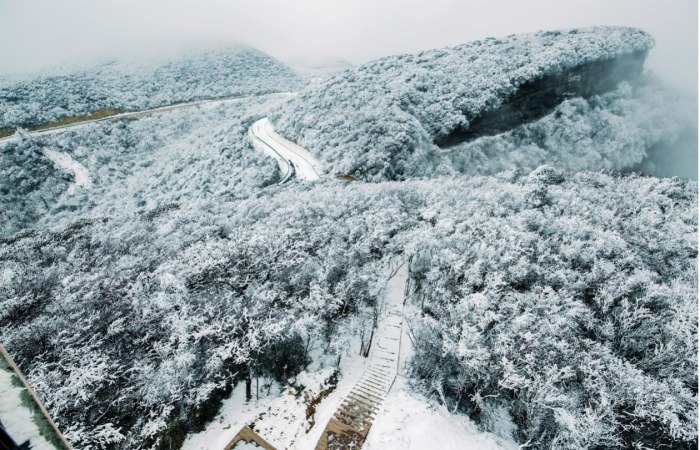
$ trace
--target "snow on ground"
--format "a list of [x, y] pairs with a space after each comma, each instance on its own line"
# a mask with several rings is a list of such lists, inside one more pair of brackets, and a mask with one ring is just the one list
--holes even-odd
[[371, 429], [362, 450], [420, 450], [429, 449], [452, 450], [515, 450], [519, 446], [513, 441], [507, 441], [489, 433], [479, 431], [476, 425], [467, 417], [451, 413], [444, 407], [418, 394], [411, 392], [404, 377], [398, 377]]
[[333, 387], [327, 382], [336, 370], [332, 368], [327, 368], [318, 372], [309, 373], [303, 372], [297, 376], [295, 385], [304, 387], [301, 392], [297, 392], [293, 389], [286, 389], [280, 397], [271, 402], [266, 411], [255, 418], [254, 430], [268, 442], [277, 449], [300, 448], [294, 445], [299, 443], [310, 430], [319, 425], [314, 422], [315, 417], [306, 418], [307, 407], [311, 399], [316, 398], [325, 390]]
[[[243, 382], [235, 388], [231, 397], [224, 401], [219, 418], [208, 425], [206, 431], [188, 436], [182, 450], [222, 450], [244, 426], [253, 423], [255, 431], [270, 444], [281, 450], [311, 450], [315, 448], [327, 424], [342, 402], [353, 389], [372, 360], [360, 356], [360, 339], [355, 339], [341, 360], [339, 381], [335, 389], [316, 406], [313, 427], [306, 419], [306, 404], [303, 392], [297, 399], [291, 387], [273, 387], [271, 393], [249, 403], [245, 403], [245, 386]], [[401, 356], [399, 363], [399, 375], [373, 425], [362, 449], [403, 450], [437, 449], [444, 450], [512, 450], [517, 448], [516, 442], [504, 440], [490, 433], [481, 432], [473, 422], [465, 416], [450, 414], [444, 407], [421, 395], [412, 392], [401, 374], [405, 372], [405, 362], [413, 353], [408, 327], [404, 326], [400, 340]], [[389, 322], [388, 310], [400, 308], [403, 303], [408, 266], [395, 263], [389, 270], [395, 274], [388, 281], [385, 299], [386, 309], [383, 320]], [[299, 374], [293, 384], [305, 386], [309, 397], [315, 396], [328, 386], [323, 384], [333, 372], [335, 368], [323, 368]], [[406, 316], [415, 314], [415, 308], [406, 302]]]
[[261, 447], [255, 443], [250, 443], [240, 440], [233, 448], [233, 450], [258, 450], [263, 447]]
[[315, 416], [316, 418], [316, 425], [306, 434], [301, 437], [294, 447], [290, 447], [289, 450], [313, 450], [318, 442], [326, 426], [336, 411], [343, 401], [352, 390], [356, 383], [361, 378], [370, 362], [369, 358], [364, 358], [359, 355], [361, 346], [359, 339], [353, 341], [347, 354], [343, 355], [340, 366], [340, 372], [341, 378], [334, 392], [318, 405]]
[[322, 172], [320, 167], [320, 163], [309, 151], [277, 134], [268, 119], [264, 118], [254, 123], [251, 127], [251, 132], [254, 138], [253, 141], [257, 147], [262, 147], [256, 142], [262, 141], [263, 150], [268, 154], [278, 159], [281, 170], [284, 163], [281, 160], [293, 166], [297, 177], [304, 180], [311, 181], [319, 179]]
[[[359, 355], [360, 344], [358, 339], [341, 359], [339, 380], [336, 389], [317, 405], [315, 416], [315, 425], [307, 432], [309, 425], [305, 417], [306, 407], [303, 395], [298, 399], [289, 394], [290, 389], [273, 386], [269, 396], [262, 388], [260, 400], [256, 400], [254, 394], [251, 403], [245, 403], [245, 384], [241, 383], [235, 388], [230, 398], [225, 400], [219, 415], [204, 431], [189, 436], [182, 447], [183, 450], [222, 450], [235, 436], [243, 426], [251, 424], [264, 413], [261, 419], [255, 422], [255, 431], [272, 445], [279, 449], [300, 450], [313, 449], [330, 418], [364, 372], [368, 360]], [[328, 369], [321, 369], [312, 373], [303, 373], [297, 376], [296, 381], [301, 384], [312, 384], [321, 382], [325, 375], [333, 371]]]
[[254, 123], [249, 130], [250, 136], [250, 140], [254, 148], [268, 156], [273, 158], [277, 161], [280, 172], [282, 176], [278, 183], [282, 184], [292, 178], [294, 174], [293, 167], [290, 161], [283, 157], [277, 150], [256, 134], [256, 131], [258, 123]]
[[55, 447], [46, 440], [40, 433], [39, 428], [35, 422], [32, 412], [22, 401], [21, 395], [24, 390], [24, 388], [13, 385], [13, 379], [18, 380], [13, 372], [0, 368], [0, 409], [0, 421], [12, 438], [20, 445], [26, 441], [30, 441], [32, 450], [55, 450]]
[[[84, 166], [72, 159], [69, 155], [50, 149], [44, 149], [43, 154], [53, 162], [58, 167], [74, 176], [75, 186], [81, 186], [87, 188], [91, 187], [91, 183], [88, 170]], [[69, 193], [73, 192], [74, 186], [69, 187]]]
[[270, 395], [263, 396], [257, 401], [253, 395], [253, 401], [246, 403], [245, 398], [245, 383], [240, 383], [234, 389], [231, 396], [224, 401], [219, 417], [208, 425], [205, 431], [190, 435], [182, 446], [183, 450], [222, 450], [233, 439], [243, 426], [250, 424], [256, 416], [265, 411], [270, 403], [280, 395], [280, 388], [274, 388]]

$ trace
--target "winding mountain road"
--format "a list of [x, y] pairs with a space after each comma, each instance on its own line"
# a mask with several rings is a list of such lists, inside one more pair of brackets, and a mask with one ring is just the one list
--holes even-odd
[[[208, 104], [223, 103], [257, 96], [272, 95], [286, 95], [290, 96], [296, 94], [289, 92], [273, 92], [264, 94], [251, 94], [230, 96], [169, 105], [141, 111], [127, 112], [110, 115], [103, 117], [91, 119], [87, 115], [85, 120], [81, 120], [73, 123], [51, 126], [39, 129], [30, 131], [26, 131], [26, 135], [35, 135], [50, 134], [64, 131], [68, 129], [98, 122], [120, 119], [135, 119], [152, 115], [180, 109], [196, 107]], [[14, 134], [6, 137], [0, 138], [0, 142], [16, 139], [18, 135]]]
[[[255, 147], [277, 160], [282, 174], [279, 184], [283, 184], [295, 177], [307, 181], [318, 180], [322, 174], [319, 161], [307, 150], [277, 134], [268, 118], [263, 118], [252, 125], [249, 131], [250, 137]], [[178, 109], [189, 108], [213, 103], [230, 101], [250, 97], [255, 95], [238, 95], [233, 97], [204, 100], [194, 102], [171, 105], [143, 111], [121, 113], [99, 118], [82, 120], [78, 122], [24, 132], [28, 135], [38, 135], [59, 133], [69, 129], [97, 122], [119, 119], [135, 119]], [[0, 143], [18, 138], [16, 134], [0, 139]], [[46, 155], [53, 161], [65, 169], [57, 159], [59, 155]], [[280, 94], [295, 95], [292, 93], [273, 93]]]
[[279, 183], [281, 184], [287, 181], [294, 176], [302, 180], [311, 181], [319, 179], [322, 174], [319, 161], [307, 150], [300, 146], [286, 139], [275, 132], [273, 127], [268, 118], [263, 118], [252, 125], [250, 129], [251, 139], [254, 146], [277, 160], [283, 175]]

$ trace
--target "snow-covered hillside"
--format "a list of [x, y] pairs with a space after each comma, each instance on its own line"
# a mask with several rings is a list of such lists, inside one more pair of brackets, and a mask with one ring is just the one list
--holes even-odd
[[[22, 137], [0, 143], [0, 235], [10, 235], [27, 227], [52, 225], [79, 217], [90, 217], [148, 211], [153, 208], [188, 199], [195, 202], [205, 198], [225, 196], [244, 199], [257, 189], [275, 183], [280, 177], [275, 163], [252, 148], [247, 138], [248, 127], [265, 112], [289, 98], [288, 94], [272, 94], [209, 104], [195, 108], [172, 111], [135, 120], [123, 120], [87, 124], [58, 133]], [[68, 158], [80, 167], [76, 172], [80, 179], [62, 169], [45, 156], [46, 152]], [[70, 189], [74, 182], [90, 189]]]
[[[75, 445], [103, 445], [92, 437], [108, 431], [118, 448], [134, 448], [135, 442], [179, 443], [185, 432], [201, 429], [234, 384], [257, 376], [283, 383], [307, 365], [310, 355], [333, 364], [358, 336], [370, 337], [377, 301], [384, 287], [382, 266], [385, 259], [415, 255], [412, 274], [420, 290], [411, 300], [420, 313], [412, 323], [417, 348], [410, 377], [424, 393], [489, 425], [497, 413], [514, 422], [517, 442], [541, 441], [540, 448], [562, 449], [561, 442], [585, 448], [615, 441], [628, 448], [635, 442], [677, 442], [680, 449], [696, 438], [695, 403], [697, 284], [697, 183], [676, 179], [559, 172], [545, 167], [531, 174], [514, 170], [500, 176], [368, 184], [329, 180], [261, 188], [231, 186], [214, 195], [220, 182], [186, 184], [195, 173], [212, 170], [200, 162], [189, 168], [187, 153], [171, 153], [172, 169], [191, 176], [159, 175], [156, 162], [143, 189], [123, 191], [141, 177], [120, 179], [105, 202], [94, 196], [72, 218], [65, 214], [62, 226], [21, 233], [1, 241], [0, 337]], [[139, 196], [160, 192], [147, 207], [139, 207]], [[149, 165], [149, 158], [138, 158], [133, 170]], [[259, 170], [242, 167], [241, 180]], [[99, 403], [102, 415], [91, 413]]]
[[[621, 57], [637, 69], [652, 41], [646, 33], [626, 28], [594, 28], [487, 40], [453, 48], [385, 58], [320, 81], [298, 95], [274, 93], [218, 101], [157, 114], [89, 123], [58, 132], [18, 136], [0, 143], [0, 338], [76, 450], [221, 450], [244, 424], [255, 427], [280, 449], [311, 449], [370, 361], [361, 355], [382, 345], [400, 374], [381, 404], [363, 449], [647, 449], [694, 450], [697, 446], [698, 182], [592, 169], [622, 169], [643, 160], [651, 145], [673, 142], [693, 113], [682, 99], [646, 77], [616, 83], [601, 93], [586, 90]], [[182, 65], [159, 62], [124, 78], [135, 88], [125, 102], [138, 108], [165, 100], [179, 84], [187, 96], [220, 95], [247, 85], [255, 93], [300, 82], [271, 59], [245, 49], [225, 57], [220, 54], [190, 55]], [[323, 171], [318, 179], [309, 171], [280, 185], [280, 166], [251, 143], [250, 136], [272, 137], [265, 116], [286, 136], [285, 147], [305, 146], [320, 157]], [[48, 89], [19, 83], [6, 94], [32, 120], [47, 119], [41, 96], [66, 100], [59, 82], [98, 89], [95, 76], [88, 71], [47, 80]], [[267, 75], [232, 70], [229, 57], [268, 67]], [[113, 98], [78, 96], [72, 114]], [[507, 113], [527, 110], [528, 119], [514, 126]], [[376, 182], [348, 181], [328, 175], [354, 174]], [[111, 94], [127, 86], [109, 81], [106, 86]]]
[[615, 27], [597, 27], [585, 29], [535, 33], [473, 42], [455, 47], [387, 57], [348, 70], [305, 89], [298, 97], [271, 116], [271, 120], [281, 134], [310, 150], [326, 164], [331, 173], [352, 175], [365, 179], [398, 179], [432, 174], [442, 164], [450, 165], [449, 159], [445, 161], [438, 146], [475, 127], [481, 117], [517, 102], [519, 107], [488, 118], [495, 131], [504, 129], [497, 125], [519, 117], [537, 119], [565, 99], [580, 96], [589, 97], [615, 88], [616, 83], [640, 71], [646, 54], [653, 44], [651, 36], [641, 30]]
[[38, 125], [55, 121], [62, 118], [83, 115], [99, 110], [110, 109], [138, 111], [175, 103], [236, 95], [296, 91], [305, 84], [292, 70], [268, 55], [248, 46], [236, 45], [190, 50], [178, 55], [158, 60], [122, 59], [77, 66], [64, 66], [36, 74], [0, 77], [0, 128]]

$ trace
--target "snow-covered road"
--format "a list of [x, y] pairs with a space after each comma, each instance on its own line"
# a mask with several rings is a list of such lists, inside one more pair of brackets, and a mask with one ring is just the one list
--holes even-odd
[[304, 180], [311, 181], [319, 179], [322, 173], [319, 162], [309, 151], [298, 145], [284, 138], [275, 132], [273, 127], [268, 118], [263, 118], [252, 125], [250, 131], [251, 135], [251, 139], [255, 147], [260, 149], [270, 156], [276, 158], [283, 174], [280, 184], [285, 182], [293, 176], [297, 177]]
[[74, 179], [74, 183], [68, 188], [67, 192], [70, 196], [75, 190], [75, 187], [80, 186], [88, 190], [92, 185], [88, 169], [78, 162], [73, 159], [70, 155], [51, 149], [43, 149], [42, 152], [47, 158], [53, 162], [55, 166], [67, 173], [73, 175]]
[[[292, 96], [297, 94], [290, 92], [282, 92], [278, 93], [275, 92], [267, 94], [259, 94], [239, 95], [223, 98], [219, 98], [183, 103], [160, 107], [142, 111], [128, 112], [122, 113], [100, 118], [84, 120], [79, 122], [31, 131], [26, 131], [26, 135], [32, 135], [51, 134], [61, 132], [71, 128], [82, 126], [93, 123], [98, 122], [120, 119], [134, 119], [179, 109], [197, 107], [205, 105], [212, 105], [239, 100], [255, 96], [274, 95], [285, 95]], [[0, 138], [0, 143], [6, 141], [17, 139], [17, 134]]]

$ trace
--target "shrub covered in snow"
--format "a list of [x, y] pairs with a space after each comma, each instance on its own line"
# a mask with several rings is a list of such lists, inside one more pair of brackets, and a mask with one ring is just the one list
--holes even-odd
[[387, 57], [351, 69], [306, 89], [295, 99], [272, 115], [272, 121], [282, 134], [314, 152], [334, 174], [350, 174], [367, 179], [393, 179], [430, 174], [440, 165], [439, 149], [433, 144], [446, 138], [453, 132], [469, 129], [470, 122], [487, 112], [495, 110], [527, 83], [583, 65], [612, 59], [622, 55], [645, 54], [653, 44], [653, 38], [638, 29], [611, 27], [597, 27], [589, 29], [536, 33], [472, 42], [455, 47]]
[[419, 285], [423, 322], [417, 333], [417, 351], [411, 367], [418, 384], [455, 409], [461, 409], [476, 418], [488, 416], [495, 408], [506, 408], [519, 428], [515, 438], [529, 447], [544, 449], [638, 448], [695, 448], [697, 441], [697, 184], [636, 176], [616, 177], [594, 173], [564, 174], [543, 167], [525, 178], [519, 170], [501, 175], [502, 183], [483, 180], [453, 196], [434, 191], [431, 206], [435, 231], [404, 238], [417, 252], [413, 274]]
[[55, 121], [62, 118], [85, 114], [104, 109], [115, 109], [127, 111], [142, 110], [170, 104], [241, 94], [253, 94], [295, 91], [303, 85], [303, 81], [290, 69], [275, 59], [250, 47], [239, 45], [204, 50], [200, 49], [188, 51], [180, 55], [158, 60], [115, 60], [81, 66], [69, 66], [55, 69], [36, 74], [0, 77], [0, 128], [38, 125]]
[[473, 175], [492, 174], [517, 168], [533, 169], [543, 164], [570, 171], [595, 170], [618, 170], [629, 169], [651, 157], [661, 156], [655, 154], [676, 143], [681, 133], [691, 130], [697, 120], [694, 101], [679, 93], [663, 87], [651, 80], [633, 85], [624, 82], [614, 91], [587, 99], [581, 97], [566, 100], [551, 113], [543, 118], [498, 135], [483, 137], [453, 146], [440, 152], [441, 162], [449, 172]]
[[42, 146], [25, 139], [6, 145], [0, 144], [0, 236], [13, 234], [35, 223], [49, 212], [62, 192], [67, 190], [72, 177], [54, 166], [50, 160], [42, 154]]

